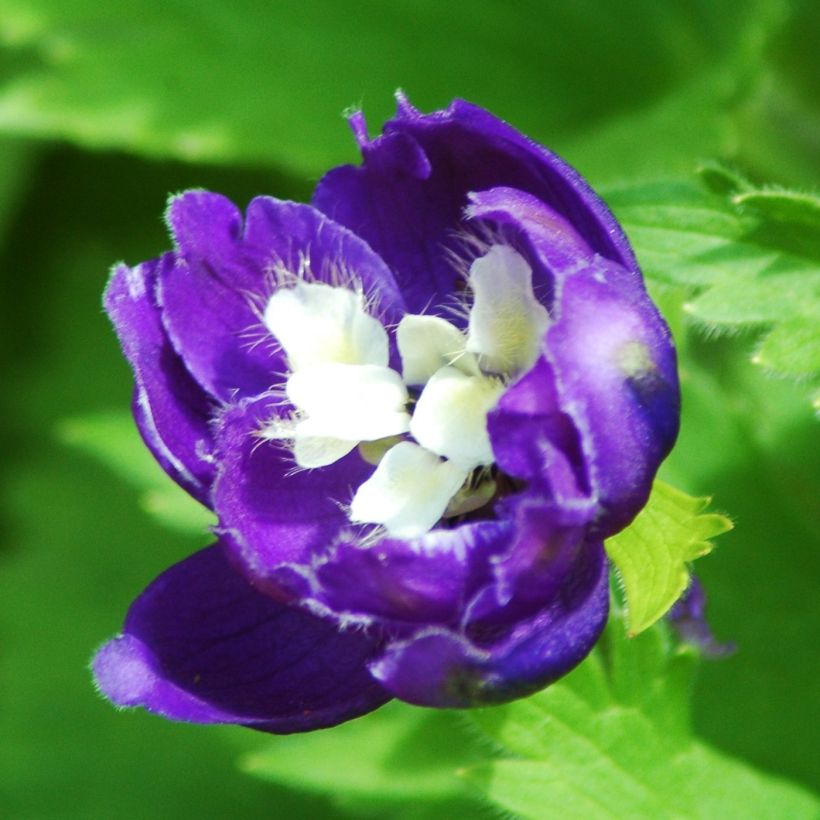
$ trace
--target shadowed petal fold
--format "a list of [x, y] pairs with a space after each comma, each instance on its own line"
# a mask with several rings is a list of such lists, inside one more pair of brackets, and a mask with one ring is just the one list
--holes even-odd
[[140, 706], [171, 719], [204, 723], [238, 723], [269, 732], [288, 733], [329, 726], [371, 711], [391, 697], [367, 673], [365, 665], [379, 649], [379, 641], [358, 632], [344, 632], [300, 609], [283, 605], [253, 589], [230, 565], [220, 545], [214, 545], [170, 568], [153, 582], [132, 605], [126, 619], [123, 634], [101, 647], [92, 666], [99, 689], [118, 706]]
[[457, 631], [434, 627], [421, 630], [411, 638], [390, 644], [383, 655], [370, 665], [371, 673], [396, 697], [419, 705], [441, 707], [469, 707], [503, 702], [531, 694], [567, 673], [586, 656], [602, 632], [608, 615], [609, 597], [607, 565], [602, 546], [598, 544], [586, 547], [558, 593], [534, 616], [520, 621], [510, 630], [494, 635], [492, 631], [470, 635], [469, 630]]

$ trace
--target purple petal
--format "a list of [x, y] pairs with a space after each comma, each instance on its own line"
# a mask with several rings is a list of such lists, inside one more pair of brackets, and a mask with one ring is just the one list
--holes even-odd
[[371, 673], [394, 695], [410, 703], [439, 707], [467, 707], [503, 702], [525, 696], [544, 687], [569, 671], [586, 656], [603, 630], [608, 614], [608, 573], [602, 545], [589, 545], [553, 600], [534, 616], [517, 624], [512, 631], [495, 636], [490, 632], [482, 636], [433, 627], [421, 630], [413, 638], [388, 645], [387, 651], [370, 665]]
[[391, 275], [381, 260], [361, 240], [308, 205], [260, 197], [250, 203], [244, 223], [240, 211], [224, 196], [193, 190], [173, 199], [168, 210], [168, 219], [182, 262], [165, 271], [159, 287], [164, 319], [172, 341], [196, 379], [211, 393], [224, 401], [263, 393], [281, 378], [286, 369], [283, 354], [259, 318], [276, 284], [276, 269], [283, 267], [293, 274], [301, 272], [318, 280], [330, 281], [353, 272], [388, 321], [398, 321], [403, 303]]
[[385, 124], [382, 136], [369, 141], [361, 113], [351, 119], [363, 157], [362, 166], [343, 166], [330, 171], [318, 185], [313, 201], [318, 208], [362, 236], [396, 272], [410, 312], [419, 312], [431, 303], [438, 304], [456, 289], [460, 277], [445, 251], [454, 244], [454, 233], [464, 228], [462, 216], [469, 192], [505, 185], [533, 194], [565, 217], [595, 252], [633, 269], [637, 268], [631, 249], [614, 217], [577, 172], [556, 156], [483, 109], [458, 99], [446, 110], [423, 116], [400, 96], [397, 116]]
[[134, 415], [143, 439], [166, 472], [200, 501], [208, 505], [214, 470], [210, 455], [213, 445], [209, 421], [212, 410], [208, 396], [193, 379], [173, 349], [161, 324], [160, 313], [155, 300], [155, 290], [158, 273], [175, 265], [174, 255], [167, 255], [131, 268], [121, 264], [114, 269], [105, 293], [104, 304], [119, 337], [123, 350], [133, 369], [135, 378]]
[[[605, 537], [623, 528], [645, 504], [658, 466], [673, 444], [677, 435], [680, 406], [674, 345], [667, 327], [646, 292], [637, 269], [629, 270], [600, 256], [586, 254], [580, 241], [551, 210], [529, 195], [506, 187], [471, 194], [470, 218], [490, 219], [526, 237], [532, 250], [555, 276], [556, 295], [551, 308], [552, 324], [546, 334], [543, 351], [550, 370], [543, 370], [543, 394], [538, 407], [549, 408], [554, 401], [563, 413], [559, 423], [566, 432], [562, 445], [560, 430], [553, 432], [550, 442], [569, 458], [582, 490], [589, 486], [602, 507], [598, 531]], [[503, 400], [490, 428], [498, 440], [499, 454], [516, 475], [533, 455], [525, 440], [505, 446], [503, 434], [510, 429]], [[578, 433], [583, 459], [579, 461], [571, 437]], [[529, 423], [541, 429], [557, 417], [548, 415], [546, 419]], [[549, 477], [558, 490], [557, 470]], [[585, 475], [579, 464], [586, 462]]]
[[364, 549], [355, 541], [341, 541], [315, 564], [313, 595], [317, 603], [343, 616], [372, 616], [391, 622], [395, 629], [406, 623], [457, 623], [467, 602], [478, 587], [491, 581], [489, 557], [503, 549], [509, 542], [512, 533], [507, 522], [484, 521], [463, 525], [451, 530], [438, 529], [411, 541], [386, 538]]
[[129, 610], [123, 634], [103, 646], [94, 659], [93, 672], [101, 692], [119, 706], [140, 706], [170, 719], [202, 723], [237, 723], [276, 733], [288, 733], [330, 726], [376, 709], [390, 698], [368, 674], [364, 666], [378, 649], [379, 643], [361, 633], [341, 633], [333, 626], [297, 608], [283, 606], [253, 589], [228, 563], [219, 544], [201, 551], [166, 571], [143, 592]]
[[373, 472], [373, 467], [362, 460], [355, 451], [338, 462], [318, 470], [297, 470], [289, 450], [281, 443], [260, 439], [258, 432], [280, 411], [268, 396], [246, 401], [226, 411], [217, 427], [217, 446], [220, 459], [220, 470], [214, 488], [214, 504], [226, 541], [239, 563], [255, 583], [280, 591], [285, 574], [278, 571], [286, 564], [309, 565], [314, 556], [330, 548], [343, 529], [350, 526], [343, 504], [349, 503], [354, 491]]
[[562, 288], [558, 320], [546, 334], [546, 357], [551, 361], [558, 382], [561, 403], [581, 435], [581, 445], [587, 460], [590, 484], [603, 510], [597, 527], [603, 538], [625, 527], [646, 503], [657, 468], [673, 445], [678, 432], [680, 403], [674, 347], [667, 329], [648, 298], [638, 302], [617, 283], [623, 272], [604, 263], [568, 278]]
[[471, 630], [479, 630], [487, 626], [497, 628], [531, 616], [551, 601], [577, 567], [586, 536], [586, 530], [596, 511], [594, 504], [589, 500], [563, 506], [546, 500], [531, 491], [500, 501], [498, 512], [511, 526], [511, 535], [504, 548], [492, 557], [492, 582], [469, 604], [467, 621]]
[[174, 345], [199, 383], [213, 395], [223, 400], [239, 395], [256, 394], [270, 387], [274, 379], [274, 372], [284, 370], [283, 364], [266, 335], [254, 306], [254, 298], [262, 298], [266, 292], [264, 257], [254, 258], [242, 246], [243, 219], [239, 209], [225, 197], [204, 191], [190, 191], [172, 199], [166, 213], [181, 263], [167, 270], [161, 279], [159, 292], [164, 321]]
[[546, 492], [553, 498], [571, 504], [589, 496], [589, 485], [578, 432], [571, 419], [560, 407], [552, 368], [542, 357], [524, 376], [504, 393], [496, 406], [488, 415], [488, 428], [497, 465], [508, 475], [527, 481], [537, 489]]

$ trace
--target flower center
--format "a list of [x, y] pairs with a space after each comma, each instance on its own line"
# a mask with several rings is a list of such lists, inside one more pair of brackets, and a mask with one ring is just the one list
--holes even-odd
[[490, 502], [496, 490], [489, 471], [494, 458], [487, 428], [487, 413], [494, 407], [510, 379], [529, 368], [538, 356], [539, 342], [550, 321], [546, 309], [534, 298], [531, 268], [519, 253], [506, 246], [494, 245], [472, 264], [468, 282], [472, 300], [466, 334], [440, 316], [405, 314], [395, 331], [402, 373], [389, 367], [389, 339], [383, 324], [367, 312], [365, 296], [359, 289], [302, 281], [272, 294], [262, 320], [286, 353], [290, 370], [284, 390], [295, 411], [289, 420], [278, 419], [263, 431], [264, 437], [291, 441], [297, 466], [317, 469], [336, 462], [358, 446], [361, 457], [377, 465], [373, 475], [355, 491], [348, 510], [351, 522], [383, 525], [392, 537], [419, 537], [444, 517], [465, 514]]

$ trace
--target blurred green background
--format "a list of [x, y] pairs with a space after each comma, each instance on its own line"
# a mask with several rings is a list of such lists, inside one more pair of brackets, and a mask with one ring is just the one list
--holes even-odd
[[[161, 218], [167, 194], [189, 187], [213, 188], [243, 204], [256, 193], [304, 200], [324, 169], [356, 157], [341, 111], [362, 104], [374, 130], [391, 113], [393, 90], [402, 86], [417, 106], [429, 111], [460, 95], [483, 105], [561, 153], [606, 192], [639, 180], [692, 179], [700, 161], [718, 158], [734, 162], [755, 180], [812, 189], [820, 182], [820, 6], [784, 0], [579, 0], [575, 2], [290, 2], [149, 0], [101, 5], [90, 0], [0, 0], [0, 361], [1, 521], [0, 564], [0, 816], [14, 818], [284, 817], [297, 818], [360, 816], [364, 810], [252, 778], [236, 767], [240, 755], [274, 746], [287, 757], [291, 742], [236, 729], [177, 726], [142, 713], [118, 713], [95, 694], [86, 668], [94, 648], [118, 629], [130, 600], [162, 569], [208, 541], [161, 525], [138, 504], [135, 489], [120, 477], [130, 465], [104, 464], [75, 445], [82, 418], [128, 406], [132, 380], [99, 303], [110, 265], [153, 257], [169, 245]], [[716, 633], [740, 647], [732, 658], [702, 665], [694, 695], [694, 725], [703, 739], [764, 769], [817, 788], [818, 640], [818, 442], [805, 383], [770, 377], [750, 362], [756, 327], [716, 336], [684, 318], [688, 289], [656, 286], [681, 348], [685, 406], [682, 440], [665, 469], [665, 478], [691, 493], [711, 494], [737, 525], [698, 570], [711, 597], [710, 616]], [[104, 453], [121, 444], [115, 424]]]

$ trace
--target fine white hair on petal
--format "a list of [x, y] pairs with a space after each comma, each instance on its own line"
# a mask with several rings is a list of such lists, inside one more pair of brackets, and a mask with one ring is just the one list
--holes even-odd
[[536, 298], [533, 291], [532, 270], [527, 262], [518, 252], [505, 245], [493, 245], [487, 254], [475, 260], [470, 268], [470, 285], [474, 298], [469, 318], [467, 350], [477, 354], [482, 368], [493, 373], [510, 375], [524, 371], [532, 365], [538, 356], [541, 340], [550, 322], [548, 311]]
[[433, 453], [411, 442], [401, 442], [388, 451], [371, 477], [357, 489], [350, 506], [350, 519], [354, 522], [383, 524], [391, 536], [402, 538], [414, 538], [427, 532], [439, 521], [450, 500], [467, 478], [468, 472], [449, 461], [442, 461]]

